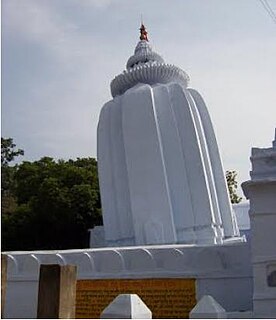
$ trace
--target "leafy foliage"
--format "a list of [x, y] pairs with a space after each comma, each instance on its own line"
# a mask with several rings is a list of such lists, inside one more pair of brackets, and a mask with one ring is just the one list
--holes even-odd
[[17, 156], [24, 155], [24, 151], [21, 149], [16, 149], [15, 150], [16, 146], [13, 142], [13, 138], [5, 138], [1, 137], [1, 210], [2, 214], [5, 213], [13, 212], [17, 206], [16, 202], [16, 198], [14, 193], [15, 189], [15, 181], [14, 176], [17, 166], [8, 166]]
[[1, 137], [1, 166], [7, 166], [10, 162], [14, 160], [14, 158], [20, 155], [24, 155], [24, 151], [21, 149], [15, 149], [16, 145], [13, 143], [13, 139], [11, 138], [5, 138]]
[[62, 160], [55, 161], [53, 158], [45, 157], [37, 161], [31, 162], [26, 161], [19, 165], [9, 168], [14, 170], [13, 175], [13, 195], [16, 200], [16, 204], [13, 210], [9, 210], [2, 213], [2, 250], [9, 250], [63, 249], [88, 247], [89, 240], [88, 229], [96, 225], [102, 224], [101, 209], [97, 171], [97, 163], [95, 159], [91, 158], [86, 158], [66, 161]]
[[226, 171], [226, 179], [228, 187], [231, 203], [233, 204], [241, 202], [242, 198], [238, 196], [237, 191], [237, 182], [236, 177], [237, 179], [237, 175], [236, 171], [232, 171], [228, 170], [230, 171]]

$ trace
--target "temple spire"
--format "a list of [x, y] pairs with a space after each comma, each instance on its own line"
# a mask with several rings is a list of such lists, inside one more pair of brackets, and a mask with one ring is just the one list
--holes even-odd
[[148, 39], [147, 34], [148, 34], [144, 25], [142, 21], [141, 23], [140, 32], [140, 40], [143, 40], [148, 41]]

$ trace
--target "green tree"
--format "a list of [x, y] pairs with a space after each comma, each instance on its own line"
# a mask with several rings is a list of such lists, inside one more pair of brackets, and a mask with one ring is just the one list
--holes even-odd
[[1, 166], [6, 166], [18, 156], [20, 155], [24, 155], [24, 150], [20, 149], [16, 149], [15, 150], [16, 146], [13, 142], [13, 139], [11, 138], [5, 138], [1, 137]]
[[6, 218], [2, 220], [2, 227], [12, 232], [4, 231], [2, 244], [6, 250], [63, 249], [88, 247], [89, 240], [88, 229], [96, 225], [102, 225], [100, 196], [97, 172], [97, 163], [95, 159], [91, 158], [87, 158], [67, 161], [61, 160], [56, 161], [48, 157], [44, 157], [37, 161], [31, 162], [26, 161], [19, 165], [14, 176], [16, 181], [15, 193], [17, 198], [18, 206], [13, 215], [8, 219]]
[[242, 198], [243, 197], [238, 196], [237, 191], [237, 182], [236, 177], [237, 179], [237, 175], [236, 171], [232, 170], [228, 170], [227, 172], [226, 170], [226, 179], [228, 187], [230, 198], [232, 204], [239, 203], [241, 202]]
[[15, 210], [16, 206], [16, 198], [14, 193], [15, 189], [15, 181], [14, 176], [17, 169], [17, 165], [11, 166], [11, 162], [17, 157], [21, 155], [24, 155], [24, 151], [21, 149], [16, 149], [16, 145], [14, 143], [12, 138], [5, 138], [1, 137], [1, 213], [11, 213]]

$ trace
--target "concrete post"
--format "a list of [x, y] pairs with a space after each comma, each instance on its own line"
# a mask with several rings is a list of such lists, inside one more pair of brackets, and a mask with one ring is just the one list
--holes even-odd
[[105, 308], [101, 314], [101, 319], [152, 319], [152, 313], [150, 310], [137, 294], [120, 294]]
[[7, 277], [7, 255], [1, 254], [1, 318], [5, 317], [4, 316], [4, 311], [6, 295]]
[[68, 265], [64, 266], [53, 264], [55, 265], [41, 265], [40, 269], [39, 284], [38, 301], [37, 318], [57, 318], [55, 319], [65, 318], [69, 319], [75, 317], [76, 289], [76, 281], [77, 267], [72, 265]]
[[189, 317], [191, 319], [226, 319], [227, 315], [225, 310], [213, 297], [209, 295], [204, 295], [196, 305], [190, 312]]

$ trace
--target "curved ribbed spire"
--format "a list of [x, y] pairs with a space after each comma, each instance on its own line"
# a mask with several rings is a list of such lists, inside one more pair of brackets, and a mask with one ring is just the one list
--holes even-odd
[[153, 51], [147, 37], [147, 30], [142, 22], [140, 29], [140, 40], [135, 49], [134, 54], [128, 60], [126, 66], [126, 70], [121, 74], [114, 78], [111, 83], [111, 92], [113, 97], [122, 94], [127, 90], [139, 83], [145, 83], [150, 84], [174, 82], [178, 82], [187, 87], [189, 79], [189, 76], [182, 70], [174, 65], [166, 64], [160, 55]]

